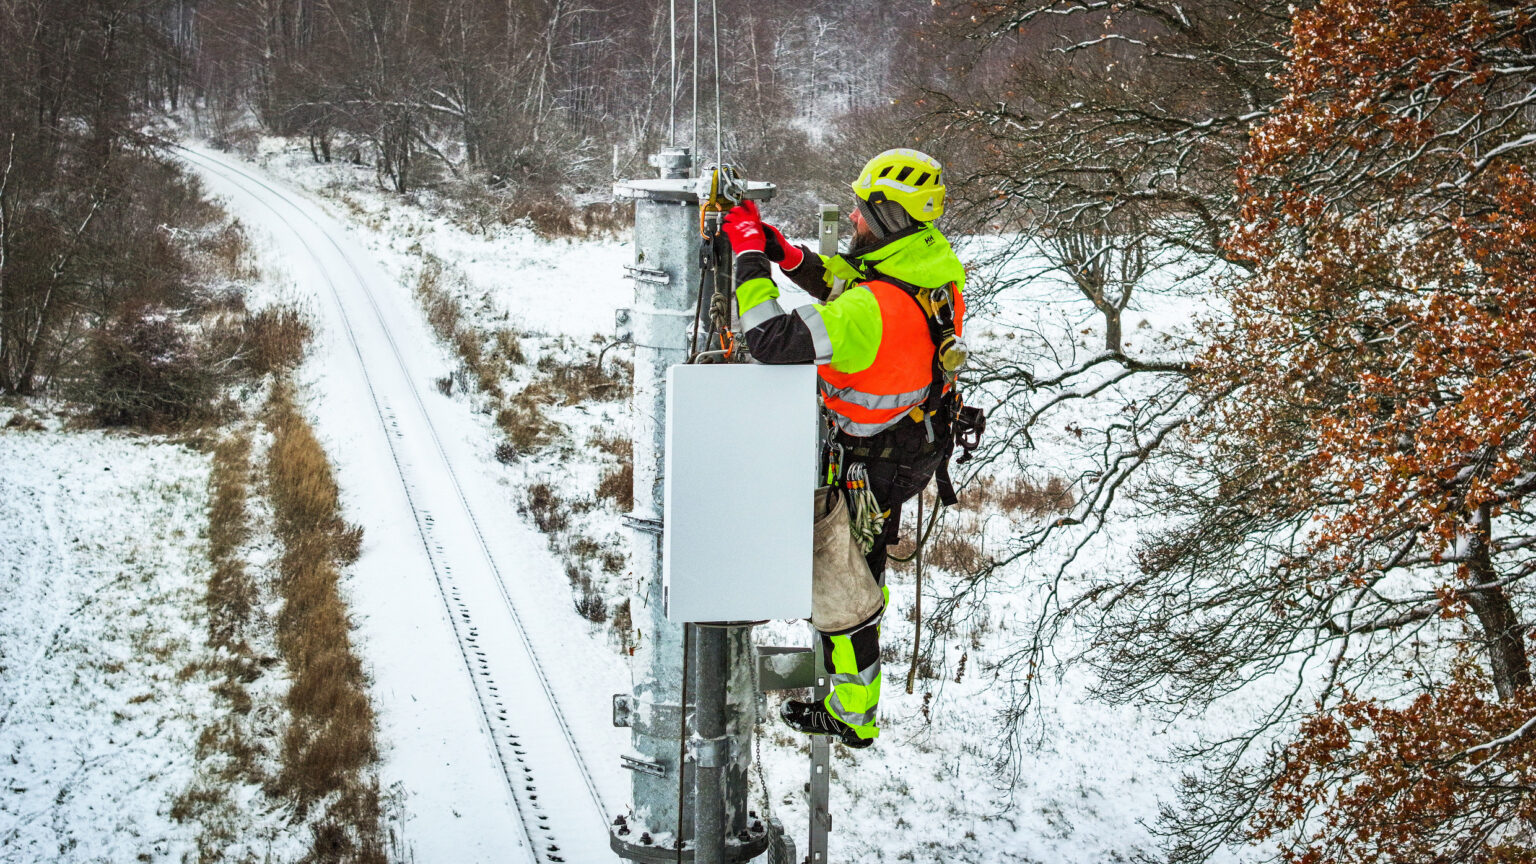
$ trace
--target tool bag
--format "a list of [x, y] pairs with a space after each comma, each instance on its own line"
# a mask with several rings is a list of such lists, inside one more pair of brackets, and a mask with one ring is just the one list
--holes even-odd
[[846, 500], [840, 489], [834, 485], [815, 489], [815, 515], [814, 522], [812, 624], [818, 631], [834, 633], [849, 630], [872, 619], [883, 610], [884, 597], [869, 568], [863, 553], [852, 534]]

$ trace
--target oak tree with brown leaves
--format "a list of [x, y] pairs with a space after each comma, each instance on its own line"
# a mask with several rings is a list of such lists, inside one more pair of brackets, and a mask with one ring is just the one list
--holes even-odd
[[1214, 326], [1195, 384], [1216, 406], [1194, 425], [1187, 475], [1167, 499], [1185, 519], [1141, 550], [1142, 580], [1106, 619], [1124, 624], [1132, 635], [1108, 653], [1128, 686], [1168, 684], [1195, 697], [1223, 692], [1212, 672], [1245, 681], [1257, 669], [1293, 679], [1257, 729], [1211, 748], [1212, 768], [1186, 795], [1175, 859], [1198, 860], [1238, 826], [1289, 862], [1529, 861], [1535, 855], [1536, 701], [1531, 692], [1529, 578], [1536, 569], [1536, 530], [1527, 500], [1536, 487], [1536, 189], [1536, 47], [1530, 36], [1536, 4], [1416, 0], [1326, 0], [1294, 15], [1281, 104], [1255, 129], [1239, 177], [1241, 219], [1225, 248], [1253, 268], [1231, 287], [1232, 318]]

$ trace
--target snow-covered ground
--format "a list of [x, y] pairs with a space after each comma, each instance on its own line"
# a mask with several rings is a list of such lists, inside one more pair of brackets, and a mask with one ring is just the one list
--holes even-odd
[[206, 456], [159, 439], [103, 434], [0, 430], [0, 771], [0, 862], [177, 861], [192, 848], [194, 828], [171, 820], [170, 809], [192, 778], [197, 738], [214, 707], [202, 610], [208, 570], [205, 548], [208, 465]]
[[[1158, 760], [1173, 746], [1192, 743], [1201, 724], [1186, 721], [1170, 729], [1132, 708], [1107, 708], [1085, 695], [1093, 679], [1081, 669], [1043, 687], [1035, 738], [1016, 782], [1007, 783], [995, 762], [1002, 735], [996, 713], [1008, 696], [988, 670], [1037, 608], [1044, 579], [1021, 567], [1014, 575], [1027, 586], [1018, 596], [992, 597], [969, 631], [946, 636], [934, 678], [919, 678], [914, 696], [903, 693], [915, 590], [909, 574], [893, 577], [893, 603], [884, 624], [888, 656], [882, 739], [874, 749], [855, 753], [834, 747], [834, 860], [887, 861], [909, 860], [1087, 862], [1125, 860], [1152, 843], [1147, 826], [1176, 789], [1178, 772]], [[272, 173], [308, 190], [312, 200], [350, 225], [353, 235], [394, 278], [401, 299], [427, 253], [459, 269], [459, 302], [485, 330], [508, 323], [537, 338], [566, 337], [577, 345], [602, 341], [612, 332], [614, 310], [631, 299], [621, 266], [633, 257], [628, 241], [545, 240], [520, 227], [466, 227], [457, 223], [425, 192], [410, 202], [376, 188], [371, 169], [341, 164], [316, 165], [304, 150], [267, 140], [259, 161]], [[464, 441], [477, 451], [485, 473], [519, 482], [552, 481], [589, 504], [602, 456], [582, 444], [611, 421], [611, 413], [599, 405], [559, 413], [567, 440], [504, 471], [491, 461], [490, 423], [482, 417], [477, 441]], [[1085, 303], [1064, 287], [1000, 306], [972, 328], [980, 345], [1055, 327], [1089, 353], [1095, 337]], [[761, 749], [771, 794], [767, 802], [798, 839], [806, 831], [802, 788], [808, 765], [804, 740], [777, 727], [772, 696]], [[1190, 304], [1176, 297], [1145, 304], [1127, 313], [1126, 326], [1135, 343], [1187, 318]], [[1090, 545], [1080, 561], [1083, 573], [1125, 566], [1126, 537], [1116, 536]], [[765, 644], [810, 644], [805, 624], [782, 623], [759, 628], [758, 641]], [[589, 624], [587, 638], [569, 646], [595, 663], [616, 650], [604, 628]], [[988, 548], [1022, 526], [994, 512], [980, 517], [981, 542]], [[584, 515], [586, 531], [623, 535], [613, 508], [596, 507]], [[582, 710], [606, 707], [609, 690], [588, 688]], [[627, 599], [624, 579], [604, 584], [610, 607]], [[1055, 465], [1059, 456], [1046, 441], [1036, 464]], [[787, 306], [797, 302], [796, 291], [785, 290]]]
[[418, 861], [606, 860], [606, 813], [622, 794], [616, 759], [624, 737], [611, 726], [606, 696], [625, 686], [621, 660], [591, 644], [583, 622], [571, 607], [565, 578], [540, 537], [518, 517], [507, 474], [484, 456], [486, 425], [466, 404], [443, 395], [432, 384], [450, 369], [404, 284], [319, 207], [266, 174], [215, 153], [191, 147], [184, 157], [247, 229], [267, 268], [283, 271], [299, 293], [312, 296], [319, 330], [304, 375], [317, 432], [335, 462], [347, 517], [364, 527], [365, 547], [346, 587], [362, 655], [372, 678], [384, 749], [381, 780], [404, 790], [404, 834]]
[[[609, 861], [604, 823], [629, 797], [618, 757], [629, 737], [609, 724], [610, 695], [630, 689], [622, 648], [628, 634], [576, 614], [567, 569], [580, 542], [622, 557], [628, 542], [615, 506], [596, 495], [597, 480], [618, 462], [608, 443], [627, 434], [625, 402], [589, 400], [550, 409], [554, 445], [499, 462], [495, 419], [483, 396], [441, 386], [458, 362], [430, 333], [411, 291], [428, 255], [453, 268], [448, 288], [479, 330], [515, 329], [530, 357], [509, 390], [527, 383], [539, 361], [582, 359], [611, 339], [615, 309], [630, 303], [628, 241], [543, 240], [522, 227], [461, 226], [426, 193], [409, 202], [375, 187], [371, 168], [312, 164], [307, 151], [266, 140], [257, 166], [197, 147], [186, 158], [247, 229], [275, 295], [310, 310], [318, 325], [313, 352], [300, 374], [316, 429], [336, 465], [346, 519], [364, 526], [365, 546], [345, 585], [379, 716], [383, 785], [400, 790], [404, 840], [418, 863], [549, 860], [551, 844], [567, 862]], [[201, 713], [214, 709], [198, 660], [207, 467], [203, 457], [178, 447], [101, 435], [0, 432], [0, 559], [6, 599], [0, 622], [0, 779], [0, 861], [173, 859], [189, 848], [188, 828], [169, 821], [169, 801], [188, 784]], [[905, 694], [915, 589], [909, 570], [892, 574], [882, 738], [870, 751], [834, 750], [832, 860], [1097, 862], [1127, 860], [1153, 842], [1147, 824], [1175, 791], [1178, 772], [1158, 759], [1221, 717], [1167, 727], [1133, 708], [1107, 708], [1085, 695], [1094, 680], [1081, 668], [1046, 683], [1020, 775], [1009, 778], [996, 765], [1006, 687], [990, 671], [1037, 609], [1044, 577], [1021, 564], [1007, 575], [1024, 589], [991, 598], [963, 628], [938, 640], [934, 668]], [[1082, 302], [1063, 290], [1001, 304], [971, 325], [979, 348], [1051, 330], [1090, 348], [1094, 337]], [[768, 789], [752, 792], [798, 839], [805, 835], [806, 740], [778, 726], [771, 696], [760, 747]], [[572, 521], [550, 541], [518, 509], [540, 482], [563, 495]], [[983, 551], [992, 551], [1028, 517], [988, 512], [966, 516]], [[1155, 336], [1189, 313], [1175, 301], [1127, 314], [1127, 332]], [[1078, 567], [1087, 574], [1125, 566], [1126, 537], [1105, 537], [1086, 548]], [[594, 581], [609, 611], [618, 609], [634, 591], [624, 566]], [[758, 628], [762, 644], [810, 644], [806, 624], [791, 621]], [[1067, 442], [1042, 438], [1033, 462], [1058, 471], [1071, 462]], [[113, 645], [122, 640], [165, 656], [152, 665]], [[947, 588], [945, 574], [929, 571], [928, 600]]]

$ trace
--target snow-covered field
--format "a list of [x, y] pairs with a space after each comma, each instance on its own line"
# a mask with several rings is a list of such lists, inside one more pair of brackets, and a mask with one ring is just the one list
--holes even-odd
[[[834, 747], [833, 858], [866, 861], [908, 860], [1086, 862], [1125, 860], [1152, 842], [1146, 826], [1175, 789], [1178, 772], [1157, 760], [1175, 745], [1193, 743], [1198, 725], [1187, 721], [1169, 729], [1133, 708], [1105, 708], [1085, 695], [1092, 679], [1082, 670], [1045, 686], [1031, 750], [1014, 783], [1000, 773], [995, 760], [1002, 735], [996, 715], [1007, 696], [987, 669], [1036, 609], [1045, 574], [1033, 579], [1023, 567], [1016, 575], [1030, 587], [1017, 596], [994, 597], [970, 632], [951, 634], [940, 647], [935, 678], [919, 679], [914, 696], [902, 692], [912, 636], [913, 586], [910, 574], [893, 577], [893, 603], [884, 624], [888, 656], [881, 742], [874, 749], [854, 754]], [[634, 255], [627, 240], [542, 240], [523, 227], [464, 228], [423, 192], [412, 203], [377, 188], [370, 168], [340, 164], [316, 165], [304, 150], [267, 140], [259, 160], [268, 171], [308, 190], [335, 217], [348, 220], [354, 235], [403, 286], [411, 283], [425, 252], [460, 270], [459, 302], [485, 330], [509, 323], [538, 340], [565, 338], [582, 345], [605, 341], [613, 329], [613, 312], [632, 296], [621, 269]], [[556, 414], [565, 431], [564, 441], [506, 470], [514, 483], [551, 482], [593, 507], [580, 517], [584, 531], [601, 537], [624, 536], [617, 512], [596, 502], [591, 489], [604, 456], [582, 445], [614, 419], [610, 407], [588, 405]], [[798, 839], [806, 830], [802, 789], [809, 762], [803, 740], [776, 725], [776, 697], [770, 697], [761, 750], [771, 794], [767, 802]], [[1090, 307], [1064, 289], [1005, 306], [973, 327], [982, 346], [1051, 325], [1091, 346]], [[1127, 313], [1127, 331], [1149, 336], [1188, 314], [1188, 304], [1175, 297]], [[1092, 544], [1081, 559], [1084, 573], [1124, 566], [1126, 541], [1122, 535]], [[782, 623], [758, 628], [762, 644], [810, 644], [806, 624]], [[588, 625], [589, 637], [579, 649], [596, 657], [616, 650], [606, 627]], [[1021, 527], [999, 513], [980, 520], [992, 542]], [[490, 461], [492, 432], [487, 421], [475, 446], [489, 474], [503, 470]], [[610, 608], [627, 599], [627, 581], [605, 582]], [[1034, 458], [1050, 466], [1058, 457], [1047, 444]], [[608, 693], [593, 690], [583, 697], [606, 704]], [[789, 288], [785, 305], [801, 302]], [[1145, 319], [1152, 329], [1133, 330]]]
[[193, 844], [192, 829], [169, 818], [173, 802], [191, 780], [197, 738], [213, 708], [202, 608], [208, 570], [205, 547], [208, 462], [196, 451], [159, 440], [90, 433], [0, 430], [0, 779], [0, 862], [177, 861]]
[[[528, 356], [508, 390], [527, 384], [540, 364], [586, 358], [611, 340], [615, 309], [630, 303], [628, 240], [545, 240], [520, 227], [461, 226], [426, 193], [408, 201], [378, 189], [369, 167], [313, 164], [306, 150], [267, 140], [255, 165], [203, 150], [192, 157], [214, 193], [244, 222], [275, 295], [310, 310], [318, 322], [315, 348], [301, 376], [317, 431], [336, 465], [347, 519], [364, 526], [365, 549], [345, 582], [379, 717], [384, 786], [400, 790], [404, 839], [417, 863], [528, 860], [558, 836], [567, 861], [609, 861], [602, 820], [625, 804], [629, 785], [617, 757], [629, 738], [608, 724], [610, 695], [629, 689], [622, 648], [628, 638], [608, 615], [577, 615], [567, 568], [582, 555], [625, 555], [628, 537], [615, 506], [595, 493], [599, 479], [617, 463], [608, 443], [628, 433], [624, 401], [592, 399], [550, 409], [553, 445], [498, 461], [494, 411], [482, 394], [441, 386], [459, 363], [426, 326], [411, 290], [428, 255], [452, 268], [446, 287], [479, 330], [514, 329]], [[197, 664], [207, 470], [204, 458], [183, 448], [100, 435], [0, 432], [0, 562], [5, 563], [0, 668], [0, 861], [177, 859], [191, 841], [168, 816], [169, 802], [189, 782], [199, 715], [213, 704]], [[1109, 709], [1086, 696], [1093, 678], [1080, 668], [1046, 682], [1019, 775], [1000, 771], [998, 712], [1010, 695], [991, 669], [1037, 609], [1045, 576], [1020, 563], [1008, 576], [1024, 589], [992, 597], [964, 627], [940, 638], [933, 668], [904, 693], [916, 589], [909, 570], [893, 573], [881, 741], [869, 751], [833, 750], [833, 860], [1095, 863], [1128, 859], [1153, 842], [1147, 824], [1174, 793], [1178, 772], [1158, 759], [1220, 718], [1166, 726], [1131, 708]], [[803, 838], [808, 747], [774, 720], [778, 698], [770, 695], [760, 748], [768, 787], [753, 798]], [[1048, 329], [1091, 343], [1082, 302], [1064, 291], [997, 308], [971, 326], [981, 348]], [[536, 483], [560, 493], [571, 523], [546, 539], [518, 509]], [[1078, 569], [1089, 574], [1125, 566], [1127, 538], [1105, 536], [1085, 549]], [[967, 516], [984, 552], [1026, 526], [1002, 511]], [[634, 581], [624, 565], [593, 580], [609, 613], [630, 600]], [[791, 621], [758, 628], [761, 644], [810, 644], [807, 625]], [[1128, 333], [1147, 317], [1151, 336], [1188, 311], [1166, 305], [1127, 314]], [[1033, 462], [1057, 470], [1071, 461], [1065, 443], [1043, 439]], [[538, 799], [508, 792], [515, 778], [537, 781]], [[929, 571], [928, 600], [947, 589], [946, 575]]]

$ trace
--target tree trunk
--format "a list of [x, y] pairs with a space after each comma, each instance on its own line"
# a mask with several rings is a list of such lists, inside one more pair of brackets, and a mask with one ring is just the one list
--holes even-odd
[[1122, 340], [1122, 310], [1107, 304], [1100, 307], [1105, 319], [1105, 350], [1117, 353], [1121, 352]]
[[[1522, 688], [1530, 686], [1532, 681], [1523, 627], [1509, 597], [1501, 586], [1464, 591], [1464, 595], [1482, 631], [1482, 640], [1488, 654], [1491, 674], [1500, 700], [1508, 700]], [[1468, 568], [1471, 585], [1490, 585], [1497, 581], [1497, 573], [1492, 564], [1490, 550], [1491, 513], [1486, 505], [1478, 510], [1471, 533]]]

